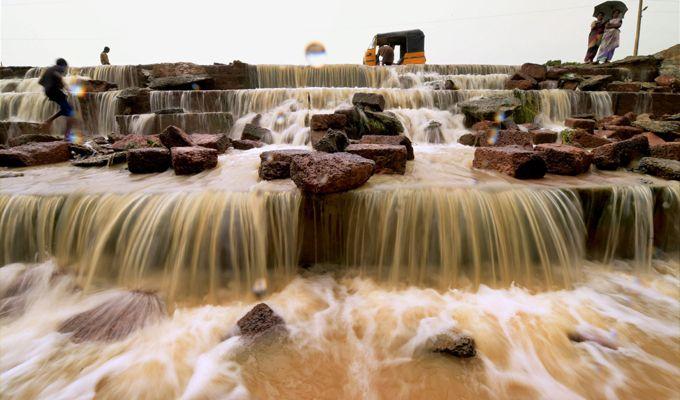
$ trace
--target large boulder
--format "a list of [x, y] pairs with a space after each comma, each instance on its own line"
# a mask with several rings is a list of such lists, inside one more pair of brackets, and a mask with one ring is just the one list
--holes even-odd
[[66, 162], [70, 159], [69, 143], [64, 141], [57, 142], [36, 142], [14, 147], [8, 149], [0, 150], [0, 166], [9, 167], [24, 167]]
[[432, 352], [445, 354], [460, 358], [468, 358], [476, 356], [476, 347], [474, 339], [470, 336], [457, 331], [452, 331], [436, 335], [429, 339], [426, 344], [426, 349]]
[[173, 125], [169, 125], [159, 136], [159, 138], [162, 144], [169, 149], [176, 147], [188, 147], [194, 145], [189, 135], [180, 128]]
[[597, 124], [596, 120], [591, 119], [577, 118], [567, 118], [565, 121], [565, 126], [575, 129], [581, 129], [585, 130], [589, 132], [593, 132]]
[[403, 135], [390, 136], [380, 135], [365, 135], [360, 139], [359, 143], [364, 144], [374, 144], [397, 145], [401, 145], [405, 147], [407, 152], [407, 160], [414, 160], [414, 153], [411, 140], [407, 137]]
[[345, 153], [328, 153], [318, 152], [307, 155], [293, 157], [290, 170], [291, 176], [297, 187], [306, 192], [317, 194], [328, 194], [342, 192], [358, 188], [368, 180], [374, 171], [375, 162], [353, 154]]
[[132, 135], [127, 135], [116, 141], [111, 146], [114, 151], [124, 151], [136, 148], [157, 147], [163, 146], [158, 136], [159, 135], [146, 135], [130, 134]]
[[545, 175], [547, 167], [542, 157], [533, 151], [518, 147], [508, 146], [510, 147], [480, 147], [476, 149], [473, 161], [473, 167], [480, 169], [491, 169], [519, 179], [534, 179], [541, 178]]
[[525, 63], [520, 67], [520, 72], [529, 76], [537, 81], [542, 81], [546, 80], [547, 76], [548, 70], [547, 66], [538, 64], [529, 63]]
[[192, 143], [197, 146], [209, 148], [216, 150], [220, 154], [224, 153], [230, 145], [230, 139], [224, 134], [190, 134], [189, 136]]
[[346, 126], [347, 122], [347, 116], [343, 114], [334, 113], [332, 114], [316, 114], [312, 116], [310, 123], [310, 129], [313, 131], [326, 131], [329, 129], [335, 129], [342, 130]]
[[171, 157], [170, 150], [164, 147], [147, 147], [145, 148], [135, 148], [128, 151], [128, 170], [132, 173], [136, 174], [151, 173], [157, 173], [166, 171], [171, 166]]
[[47, 134], [27, 134], [23, 135], [9, 138], [7, 143], [9, 147], [13, 147], [22, 145], [30, 143], [41, 142], [54, 142], [61, 141], [64, 139]]
[[596, 148], [592, 151], [593, 161], [597, 168], [603, 170], [613, 170], [618, 168], [627, 166], [636, 159], [650, 155], [650, 150], [648, 141], [646, 137], [641, 134], [630, 139], [620, 141], [601, 146]]
[[591, 155], [585, 149], [563, 144], [552, 143], [548, 144], [539, 144], [535, 149], [543, 158], [546, 164], [548, 173], [563, 175], [578, 175], [587, 172], [590, 167], [592, 159]]
[[352, 144], [346, 147], [346, 152], [357, 155], [375, 161], [375, 168], [374, 173], [381, 174], [404, 174], [406, 169], [407, 154], [406, 147], [399, 145], [369, 144]]
[[667, 142], [669, 143], [657, 144], [650, 147], [651, 157], [680, 161], [680, 142]]
[[344, 132], [338, 130], [328, 129], [324, 136], [313, 146], [315, 150], [328, 153], [332, 153], [343, 152], [349, 144], [349, 140]]
[[264, 334], [268, 334], [278, 332], [285, 332], [286, 330], [284, 320], [265, 303], [259, 303], [241, 318], [237, 321], [237, 325], [240, 331], [241, 335], [252, 339], [260, 336]]
[[270, 130], [259, 126], [254, 124], [249, 123], [245, 125], [241, 135], [241, 140], [249, 140], [260, 141], [266, 143], [271, 143], [273, 139], [272, 134]]
[[638, 171], [664, 179], [680, 181], [680, 161], [649, 157], [645, 157], [640, 160]]
[[276, 150], [261, 152], [260, 157], [261, 161], [259, 169], [259, 175], [261, 179], [266, 180], [285, 179], [290, 177], [290, 166], [293, 157], [307, 155], [311, 153], [311, 152], [307, 150], [285, 149], [287, 150]]
[[205, 170], [214, 168], [217, 166], [218, 158], [218, 152], [214, 149], [196, 146], [190, 147], [173, 147], [171, 150], [171, 158], [173, 169], [177, 175], [187, 175], [199, 173]]
[[384, 111], [385, 107], [385, 98], [381, 94], [375, 93], [355, 93], [352, 98], [352, 104], [361, 108], [380, 112]]
[[502, 114], [507, 117], [511, 116], [514, 111], [521, 106], [520, 100], [511, 95], [509, 96], [493, 96], [483, 97], [479, 99], [465, 101], [459, 104], [460, 110], [465, 116], [465, 120], [466, 126], [471, 126], [478, 122], [488, 120], [495, 120], [498, 115]]

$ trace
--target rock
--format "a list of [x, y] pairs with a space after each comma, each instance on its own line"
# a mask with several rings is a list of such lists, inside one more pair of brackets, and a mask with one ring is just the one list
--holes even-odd
[[249, 150], [255, 148], [263, 147], [264, 143], [258, 141], [243, 139], [245, 140], [231, 140], [231, 143], [235, 150]]
[[261, 303], [254, 306], [251, 310], [238, 320], [237, 325], [242, 335], [249, 338], [255, 338], [265, 334], [275, 333], [277, 332], [281, 333], [286, 331], [284, 320], [277, 314], [265, 303]]
[[407, 160], [414, 160], [414, 153], [412, 144], [411, 140], [407, 137], [403, 135], [390, 136], [380, 135], [365, 135], [360, 139], [359, 143], [364, 144], [375, 144], [396, 145], [400, 145], [406, 147], [407, 156]]
[[260, 154], [260, 158], [259, 177], [264, 180], [286, 179], [290, 177], [290, 166], [293, 157], [307, 155], [311, 153], [310, 151], [306, 150], [286, 149], [288, 150], [281, 150], [265, 151]]
[[642, 86], [640, 82], [612, 82], [607, 85], [607, 90], [615, 92], [638, 92], [642, 90]]
[[512, 119], [508, 118], [501, 121], [501, 128], [505, 130], [513, 130], [517, 131], [521, 130], [517, 123]]
[[191, 147], [173, 147], [171, 150], [171, 157], [172, 165], [176, 175], [185, 175], [196, 174], [208, 169], [216, 168], [218, 160], [218, 152], [214, 149], [197, 146], [193, 146]]
[[9, 147], [13, 147], [36, 142], [52, 142], [61, 141], [64, 139], [46, 134], [25, 134], [20, 136], [10, 137], [7, 143]]
[[580, 146], [586, 148], [594, 148], [608, 144], [613, 143], [606, 138], [594, 135], [582, 129], [575, 129], [573, 130], [566, 130], [561, 133], [563, 140], [563, 144], [571, 144]]
[[673, 180], [680, 181], [680, 161], [649, 157], [645, 157], [640, 160], [638, 168], [640, 172], [668, 180]]
[[549, 144], [539, 144], [535, 149], [543, 158], [546, 164], [548, 173], [563, 175], [569, 175], [573, 176], [588, 172], [592, 161], [592, 158], [586, 150], [573, 146], [563, 144], [551, 143]]
[[565, 126], [575, 129], [582, 129], [592, 133], [596, 126], [596, 121], [592, 119], [570, 118], [565, 119]]
[[13, 147], [8, 149], [0, 150], [0, 166], [9, 167], [24, 167], [41, 165], [59, 163], [68, 161], [70, 157], [69, 146], [68, 142], [62, 141], [57, 142], [35, 142]]
[[476, 347], [474, 339], [470, 336], [456, 331], [452, 331], [434, 336], [434, 337], [427, 340], [426, 347], [429, 351], [446, 354], [460, 358], [470, 358], [476, 356]]
[[556, 80], [548, 80], [541, 82], [537, 85], [540, 90], [549, 90], [558, 89], [559, 85], [558, 87], [559, 82]]
[[520, 71], [519, 71], [510, 77], [511, 82], [512, 81], [526, 81], [531, 82], [532, 86], [536, 86], [538, 83], [538, 81], [532, 77]]
[[189, 136], [192, 143], [197, 146], [214, 149], [220, 154], [224, 153], [230, 145], [230, 139], [224, 134], [190, 134]]
[[177, 114], [183, 114], [185, 109], [181, 108], [169, 108], [167, 109], [163, 109], [154, 111], [154, 114], [158, 115]]
[[597, 121], [597, 126], [602, 127], [606, 125], [627, 126], [631, 126], [631, 120], [627, 116], [623, 116], [611, 115], [612, 116], [605, 117]]
[[314, 145], [314, 149], [321, 152], [332, 153], [343, 152], [349, 144], [349, 140], [344, 132], [338, 130], [328, 129], [324, 136]]
[[86, 146], [73, 143], [69, 143], [69, 151], [71, 155], [71, 158], [80, 158], [93, 156], [97, 152], [93, 148]]
[[666, 143], [668, 143], [667, 142], [658, 136], [651, 132], [646, 132], [642, 134], [644, 135], [643, 136], [647, 137], [650, 146], [662, 145]]
[[44, 124], [40, 123], [16, 121], [0, 121], [0, 144], [7, 143], [8, 139], [13, 137], [17, 137], [22, 135], [37, 134], [50, 135], [49, 129]]
[[155, 90], [190, 90], [201, 89], [205, 90], [214, 88], [214, 82], [213, 78], [205, 74], [184, 74], [182, 75], [160, 77], [152, 79], [149, 84], [149, 88]]
[[101, 155], [86, 158], [72, 162], [73, 166], [84, 168], [109, 166], [127, 162], [127, 152], [123, 151], [121, 152], [116, 152], [111, 154]]
[[169, 125], [159, 136], [159, 138], [162, 144], [169, 149], [176, 147], [186, 147], [193, 146], [194, 144], [188, 134], [186, 133], [180, 128], [173, 125]]
[[464, 134], [459, 137], [458, 142], [459, 143], [464, 145], [477, 147], [480, 146], [483, 139], [483, 135], [479, 134], [479, 132], [475, 132], [477, 133], [468, 133]]
[[665, 87], [669, 87], [675, 90], [676, 90], [680, 89], [680, 80], [677, 78], [673, 76], [669, 75], [660, 75], [655, 79], [655, 83], [660, 86]]
[[576, 90], [584, 79], [583, 77], [577, 74], [573, 73], [568, 73], [561, 76], [558, 83], [558, 87], [562, 89], [569, 90]]
[[547, 70], [546, 78], [549, 80], [560, 80], [560, 78], [564, 75], [568, 74], [569, 70], [565, 68], [557, 67], [549, 67]]
[[128, 151], [128, 170], [132, 173], [136, 174], [149, 173], [157, 173], [166, 171], [171, 166], [171, 157], [170, 150], [164, 147], [147, 147], [145, 148], [134, 148]]
[[599, 91], [604, 89], [608, 83], [612, 81], [613, 77], [610, 75], [597, 75], [595, 76], [591, 76], [580, 82], [578, 88], [583, 91]]
[[246, 124], [242, 132], [241, 137], [242, 140], [249, 140], [260, 141], [266, 143], [271, 143], [273, 138], [270, 130], [253, 124]]
[[545, 129], [541, 129], [537, 130], [532, 130], [528, 133], [531, 135], [531, 142], [535, 145], [547, 143], [555, 143], [557, 140], [557, 133], [553, 131]]
[[670, 143], [657, 144], [650, 146], [651, 157], [658, 158], [680, 161], [680, 142], [668, 142]]
[[24, 176], [24, 174], [20, 172], [0, 171], [0, 179], [9, 178], [20, 177]]
[[470, 100], [459, 103], [460, 110], [465, 116], [465, 122], [468, 127], [478, 122], [486, 120], [495, 120], [498, 114], [502, 114], [507, 118], [511, 116], [515, 110], [521, 106], [520, 100], [513, 96], [490, 96], [474, 100]]
[[367, 118], [367, 129], [363, 134], [376, 135], [398, 135], [403, 133], [404, 129], [401, 123], [393, 113], [387, 112], [376, 112], [365, 110], [365, 115]]
[[134, 134], [130, 135], [126, 135], [121, 139], [114, 142], [111, 148], [116, 151], [124, 151], [136, 148], [154, 147], [158, 147], [162, 146], [162, 144], [158, 136], [159, 135], [141, 135]]
[[645, 131], [653, 133], [667, 141], [674, 141], [680, 138], [680, 122], [672, 121], [654, 121], [647, 117], [640, 117], [631, 124], [634, 126], [644, 130]]
[[642, 134], [644, 130], [636, 127], [628, 126], [605, 125], [604, 128], [608, 131], [613, 131], [614, 133], [607, 137], [610, 139], [614, 139], [621, 140], [629, 139], [634, 136]]
[[527, 150], [520, 147], [512, 147], [480, 147], [476, 149], [473, 161], [473, 167], [480, 169], [491, 169], [514, 177], [518, 179], [536, 179], [541, 178], [545, 175], [547, 167], [542, 157], [531, 150]]
[[547, 76], [548, 68], [544, 65], [535, 64], [531, 63], [525, 63], [520, 67], [520, 72], [527, 75], [540, 82], [546, 80]]
[[373, 161], [353, 154], [343, 153], [328, 153], [319, 152], [304, 156], [293, 157], [291, 165], [291, 178], [302, 191], [317, 194], [326, 194], [342, 192], [357, 188], [364, 184], [373, 173], [375, 165]]
[[81, 86], [86, 93], [104, 92], [111, 90], [115, 90], [119, 87], [114, 83], [101, 80], [91, 79], [85, 79], [79, 78], [76, 83]]
[[613, 170], [618, 168], [627, 166], [636, 159], [650, 154], [650, 150], [647, 138], [642, 135], [638, 135], [630, 139], [615, 142], [595, 148], [592, 152], [593, 162], [600, 170]]
[[120, 102], [122, 110], [121, 114], [127, 115], [134, 114], [143, 114], [151, 112], [150, 97], [150, 90], [147, 88], [127, 88], [120, 91], [116, 97], [116, 99]]
[[517, 130], [499, 130], [493, 142], [493, 146], [499, 147], [512, 145], [516, 145], [521, 147], [525, 147], [531, 149], [533, 148], [532, 143], [532, 137], [530, 133]]
[[351, 154], [355, 154], [375, 162], [375, 166], [374, 173], [379, 174], [404, 174], [406, 169], [407, 153], [405, 146], [397, 145], [371, 144], [352, 144], [347, 147], [345, 151]]
[[341, 114], [333, 113], [335, 114], [316, 114], [312, 116], [310, 123], [310, 129], [313, 131], [326, 131], [330, 129], [342, 130], [346, 126], [347, 122], [347, 115]]
[[380, 112], [384, 111], [385, 107], [385, 98], [381, 94], [375, 93], [355, 93], [352, 98], [352, 104], [361, 108], [370, 110]]
[[599, 332], [592, 330], [584, 330], [582, 331], [577, 331], [569, 332], [567, 335], [570, 341], [578, 343], [587, 342], [592, 342], [604, 347], [608, 348], [612, 350], [617, 350], [618, 347], [614, 339], [606, 336]]
[[531, 90], [536, 89], [537, 85], [534, 80], [508, 80], [505, 84], [505, 89], [510, 90], [516, 89], [523, 90]]
[[424, 130], [425, 135], [427, 143], [431, 143], [438, 144], [445, 143], [445, 139], [441, 127], [441, 123], [433, 120], [428, 123]]
[[444, 83], [444, 89], [447, 90], [459, 90], [459, 89], [453, 80], [449, 79], [446, 79]]
[[476, 123], [472, 125], [470, 129], [473, 131], [478, 131], [485, 132], [491, 129], [497, 129], [499, 128], [499, 124], [493, 121], [484, 120]]

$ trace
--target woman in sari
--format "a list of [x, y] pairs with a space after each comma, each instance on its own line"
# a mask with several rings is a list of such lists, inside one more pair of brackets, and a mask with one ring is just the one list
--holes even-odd
[[620, 10], [614, 10], [612, 17], [605, 25], [605, 32], [602, 39], [602, 43], [600, 44], [599, 53], [596, 60], [606, 63], [610, 62], [613, 57], [615, 49], [619, 47], [620, 28], [622, 25], [622, 21]]
[[591, 25], [591, 30], [588, 39], [588, 48], [586, 56], [584, 62], [588, 64], [593, 63], [594, 60], [600, 46], [605, 29], [604, 13], [599, 12], [596, 17], [596, 21], [593, 21]]

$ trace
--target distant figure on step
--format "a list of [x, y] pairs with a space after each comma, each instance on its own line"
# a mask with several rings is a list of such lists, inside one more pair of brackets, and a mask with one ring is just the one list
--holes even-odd
[[108, 55], [110, 48], [105, 46], [100, 56], [101, 65], [110, 65]]
[[605, 30], [599, 50], [599, 53], [596, 60], [599, 62], [609, 63], [613, 58], [615, 50], [619, 47], [620, 31], [619, 29], [622, 25], [621, 11], [617, 9], [612, 12], [612, 18], [605, 24]]
[[381, 46], [378, 51], [378, 55], [381, 59], [380, 65], [386, 65], [388, 66], [393, 64], [394, 60], [394, 50], [390, 45], [386, 44], [382, 46]]
[[588, 48], [586, 56], [584, 62], [588, 64], [593, 63], [599, 49], [605, 29], [606, 21], [604, 21], [604, 16], [605, 16], [603, 12], [599, 12], [596, 17], [596, 20], [592, 22], [591, 27], [590, 33], [588, 39]]
[[61, 116], [65, 116], [67, 120], [63, 138], [68, 139], [68, 136], [76, 121], [74, 115], [74, 111], [68, 101], [67, 95], [64, 90], [65, 88], [63, 77], [67, 73], [68, 63], [62, 58], [58, 58], [54, 66], [48, 68], [42, 75], [39, 80], [39, 84], [43, 86], [45, 94], [49, 100], [56, 103], [60, 110], [43, 123], [49, 128], [54, 120]]

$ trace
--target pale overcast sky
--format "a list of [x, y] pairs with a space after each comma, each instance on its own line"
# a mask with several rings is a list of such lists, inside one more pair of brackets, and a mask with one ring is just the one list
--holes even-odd
[[[417, 28], [424, 30], [428, 63], [515, 64], [529, 61], [542, 63], [549, 59], [580, 61], [584, 56], [593, 6], [600, 1], [566, 0], [243, 0], [236, 1], [178, 0], [1, 0], [1, 60], [3, 65], [49, 65], [56, 57], [64, 57], [73, 65], [97, 65], [102, 47], [111, 46], [110, 61], [115, 64], [139, 64], [159, 62], [186, 61], [200, 63], [227, 62], [236, 59], [255, 64], [305, 64], [304, 46], [312, 40], [322, 41], [328, 52], [327, 63], [361, 63], [363, 52], [375, 33]], [[680, 42], [680, 0], [643, 0], [649, 8], [644, 15], [640, 47], [640, 54], [653, 53]], [[638, 0], [626, 0], [629, 10], [622, 29], [621, 46], [617, 52], [616, 59], [632, 54]]]

